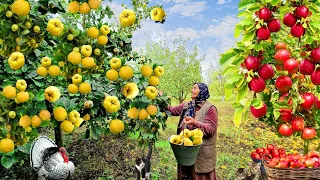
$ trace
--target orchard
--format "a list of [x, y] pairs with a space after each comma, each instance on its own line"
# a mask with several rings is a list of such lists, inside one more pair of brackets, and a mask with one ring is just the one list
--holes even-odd
[[[63, 146], [64, 134], [73, 133], [78, 127], [86, 127], [86, 138], [96, 139], [102, 136], [106, 136], [110, 133], [124, 135], [133, 132], [139, 134], [138, 140], [141, 144], [156, 140], [158, 135], [158, 129], [165, 126], [167, 115], [163, 110], [169, 100], [166, 94], [158, 96], [158, 88], [159, 80], [165, 71], [160, 64], [155, 64], [152, 60], [142, 56], [132, 50], [132, 33], [139, 28], [142, 20], [149, 19], [157, 23], [163, 23], [165, 19], [165, 13], [160, 6], [149, 6], [147, 1], [132, 1], [133, 8], [125, 8], [120, 14], [116, 14], [104, 3], [97, 0], [62, 1], [58, 0], [33, 1], [21, 0], [5, 0], [0, 3], [0, 18], [1, 22], [0, 35], [0, 151], [2, 167], [10, 168], [15, 162], [19, 162], [19, 153], [28, 153], [32, 142], [39, 134], [44, 129], [54, 130], [56, 144], [60, 147]], [[107, 23], [105, 19], [110, 19], [115, 16], [120, 22]]]
[[[314, 150], [320, 150], [320, 143], [318, 149], [309, 150], [309, 145], [311, 141], [318, 142], [320, 135], [320, 103], [319, 99], [320, 95], [320, 72], [319, 66], [320, 60], [320, 52], [319, 35], [320, 23], [319, 19], [320, 13], [320, 5], [319, 1], [305, 0], [258, 0], [256, 1], [244, 0], [239, 3], [239, 15], [240, 21], [236, 26], [234, 34], [235, 38], [241, 37], [241, 41], [237, 42], [236, 46], [228, 51], [221, 55], [220, 63], [224, 69], [224, 73], [228, 78], [225, 87], [226, 96], [230, 99], [234, 93], [235, 97], [233, 104], [234, 112], [234, 124], [239, 127], [242, 121], [247, 119], [249, 113], [250, 114], [275, 130], [280, 137], [284, 137], [297, 136], [304, 140], [304, 149], [301, 150], [305, 156], [301, 155], [298, 159], [303, 159], [316, 157], [317, 161], [316, 165], [304, 164], [304, 167], [313, 168], [319, 167], [318, 154], [313, 156]], [[282, 165], [276, 164], [280, 161], [274, 160], [273, 166], [283, 168], [296, 167], [301, 167], [291, 165], [289, 160]], [[263, 154], [272, 154], [271, 150], [265, 153], [260, 152], [251, 154], [253, 159], [262, 158]], [[297, 159], [290, 155], [285, 158]], [[264, 149], [273, 149], [272, 147]]]

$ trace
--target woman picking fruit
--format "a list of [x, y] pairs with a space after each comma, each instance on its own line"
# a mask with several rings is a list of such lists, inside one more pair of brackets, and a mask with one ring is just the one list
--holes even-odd
[[218, 118], [217, 114], [217, 110], [214, 105], [207, 101], [210, 96], [208, 88], [206, 84], [202, 83], [195, 83], [191, 91], [191, 95], [192, 101], [183, 103], [175, 107], [169, 106], [168, 109], [172, 114], [174, 116], [180, 116], [180, 120], [178, 125], [177, 134], [179, 134], [186, 126], [188, 129], [192, 129], [199, 128], [203, 133], [203, 142], [201, 146], [194, 165], [192, 166], [183, 166], [178, 163], [178, 180], [216, 180], [216, 174], [215, 170], [216, 160], [216, 146]]

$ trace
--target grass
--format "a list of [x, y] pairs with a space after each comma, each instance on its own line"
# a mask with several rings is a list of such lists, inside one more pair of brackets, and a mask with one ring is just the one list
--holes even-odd
[[[243, 121], [240, 128], [233, 127], [233, 109], [230, 102], [221, 102], [220, 97], [212, 97], [209, 101], [213, 103], [218, 109], [219, 121], [218, 119], [217, 161], [216, 170], [219, 177], [223, 180], [235, 179], [235, 173], [238, 168], [246, 166], [251, 161], [250, 154], [256, 147], [263, 147], [271, 143], [284, 148], [289, 152], [293, 153], [298, 152], [303, 153], [303, 143], [299, 137], [281, 138], [277, 136], [274, 129], [268, 127], [250, 116], [247, 120]], [[82, 137], [84, 133], [84, 129], [78, 129], [73, 135], [69, 135], [65, 138], [68, 152], [70, 153], [71, 160], [76, 164], [76, 173], [74, 179], [93, 179], [106, 180], [113, 179], [117, 180], [130, 179], [136, 179], [133, 170], [136, 156], [140, 157], [147, 152], [138, 148], [135, 134], [130, 134], [128, 139], [121, 137], [112, 135], [95, 140], [83, 140]], [[176, 170], [177, 164], [169, 143], [167, 141], [168, 137], [176, 133], [176, 129], [178, 121], [178, 117], [170, 117], [167, 122], [168, 126], [165, 130], [160, 130], [160, 134], [159, 141], [157, 141], [152, 156], [152, 180], [172, 180], [176, 179]], [[24, 179], [27, 177], [35, 177], [35, 172], [30, 169], [28, 162], [28, 155], [21, 165], [16, 164], [12, 169], [8, 170], [0, 169], [0, 179]], [[311, 143], [311, 149], [315, 149], [319, 142], [315, 141]], [[176, 105], [177, 101], [172, 103]]]

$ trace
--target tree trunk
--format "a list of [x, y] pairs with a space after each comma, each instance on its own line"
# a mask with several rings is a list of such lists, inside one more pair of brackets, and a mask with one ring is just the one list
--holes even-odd
[[55, 141], [58, 147], [63, 147], [63, 143], [62, 132], [60, 126], [54, 128], [55, 136]]

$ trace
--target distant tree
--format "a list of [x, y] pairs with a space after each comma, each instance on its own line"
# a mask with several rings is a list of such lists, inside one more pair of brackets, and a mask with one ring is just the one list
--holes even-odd
[[211, 69], [211, 72], [209, 78], [210, 85], [209, 86], [210, 91], [212, 95], [217, 96], [221, 96], [221, 100], [224, 101], [225, 96], [224, 95], [224, 86], [226, 82], [226, 78], [222, 76], [222, 70], [220, 69]]
[[146, 45], [145, 53], [146, 57], [152, 59], [159, 64], [163, 64], [165, 71], [164, 75], [161, 79], [161, 83], [158, 87], [166, 92], [181, 103], [183, 102], [190, 93], [193, 83], [202, 81], [201, 70], [201, 66], [200, 62], [204, 60], [204, 56], [199, 55], [198, 49], [195, 45], [192, 50], [188, 49], [188, 41], [180, 38], [173, 41], [173, 47], [169, 47], [165, 41], [162, 41], [163, 37], [160, 41], [153, 41], [149, 40]]

